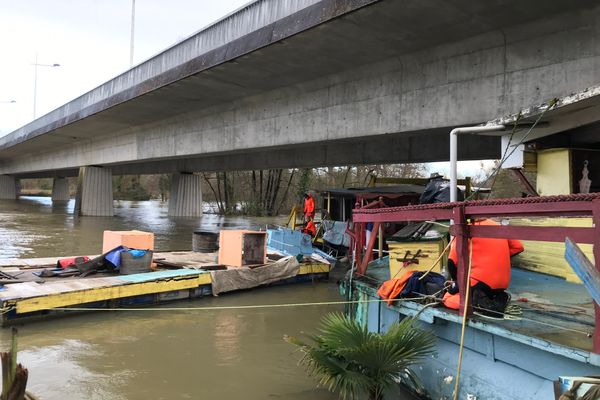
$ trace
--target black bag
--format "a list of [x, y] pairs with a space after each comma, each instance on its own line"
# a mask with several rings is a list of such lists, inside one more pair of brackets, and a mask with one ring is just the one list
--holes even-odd
[[[440, 177], [438, 178], [431, 179], [426, 186], [424, 191], [421, 195], [419, 200], [419, 204], [428, 204], [448, 202], [450, 201], [450, 185], [449, 181]], [[457, 190], [457, 201], [464, 201], [464, 196], [461, 190]]]

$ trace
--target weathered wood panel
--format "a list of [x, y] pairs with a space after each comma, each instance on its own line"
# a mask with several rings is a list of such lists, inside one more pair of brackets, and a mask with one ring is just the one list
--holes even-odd
[[[567, 281], [581, 283], [581, 281], [570, 267], [564, 258], [565, 246], [564, 242], [547, 242], [529, 241], [523, 240], [522, 242], [525, 248], [524, 252], [512, 258], [512, 264], [521, 268], [533, 271], [561, 277], [566, 279]], [[592, 227], [592, 218], [537, 218], [535, 219], [510, 219], [510, 225], [542, 226]], [[581, 244], [580, 248], [590, 260], [593, 260], [593, 246], [589, 244]]]

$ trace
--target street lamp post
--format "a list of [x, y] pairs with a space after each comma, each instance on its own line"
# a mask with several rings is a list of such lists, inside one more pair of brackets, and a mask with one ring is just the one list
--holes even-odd
[[130, 69], [133, 65], [134, 45], [135, 20], [135, 0], [132, 0], [131, 22], [130, 45]]
[[52, 64], [44, 64], [38, 63], [38, 54], [36, 53], [35, 61], [36, 62], [32, 64], [34, 67], [34, 90], [33, 111], [33, 119], [37, 118], [36, 117], [37, 95], [37, 71], [39, 66], [46, 67], [60, 67], [60, 64], [56, 63]]

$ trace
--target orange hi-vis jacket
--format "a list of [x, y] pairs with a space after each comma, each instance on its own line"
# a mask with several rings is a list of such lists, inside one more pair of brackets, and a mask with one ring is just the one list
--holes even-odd
[[[516, 240], [502, 239], [482, 238], [476, 237], [468, 241], [472, 247], [471, 268], [471, 287], [478, 282], [482, 282], [488, 285], [492, 289], [507, 289], [510, 282], [510, 269], [511, 271], [510, 257], [523, 251], [524, 248], [520, 241]], [[454, 241], [451, 247], [449, 258], [457, 265], [456, 241]], [[487, 219], [475, 222], [475, 225], [499, 225], [497, 222]]]
[[313, 237], [316, 236], [317, 230], [316, 232], [316, 227], [312, 220], [309, 220], [306, 224], [305, 229], [304, 227], [303, 232], [309, 234]]
[[308, 198], [305, 198], [304, 205], [304, 214], [305, 216], [313, 218], [314, 217], [315, 207], [314, 199], [312, 196], [308, 196]]

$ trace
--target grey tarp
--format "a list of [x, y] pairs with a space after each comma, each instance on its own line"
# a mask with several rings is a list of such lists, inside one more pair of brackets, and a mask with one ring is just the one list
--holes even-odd
[[251, 288], [296, 276], [299, 271], [299, 263], [295, 257], [289, 256], [272, 263], [252, 269], [243, 267], [241, 268], [232, 268], [225, 270], [211, 271], [212, 288], [212, 292], [215, 296], [221, 293], [237, 290]]
[[323, 239], [328, 242], [335, 245], [341, 245], [345, 247], [349, 247], [350, 243], [350, 238], [346, 231], [348, 224], [347, 222], [339, 221], [324, 220], [322, 222], [325, 231], [323, 235]]

